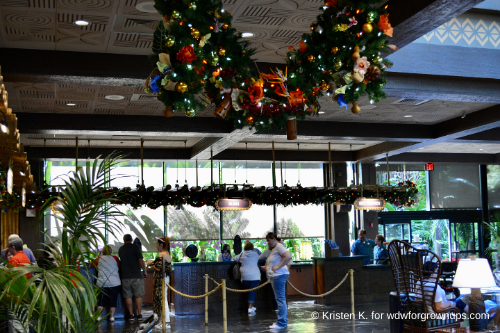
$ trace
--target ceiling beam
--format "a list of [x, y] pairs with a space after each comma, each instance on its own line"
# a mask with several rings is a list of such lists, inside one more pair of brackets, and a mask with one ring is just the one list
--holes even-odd
[[383, 159], [387, 153], [391, 156], [409, 152], [417, 149], [422, 148], [436, 144], [450, 141], [500, 127], [500, 105], [493, 106], [470, 114], [465, 118], [458, 117], [435, 125], [433, 125], [434, 138], [429, 140], [425, 140], [419, 143], [401, 142], [386, 142], [363, 149], [356, 152], [356, 160], [364, 162]]
[[196, 117], [186, 121], [185, 117], [172, 117], [170, 118], [154, 116], [125, 116], [103, 115], [73, 114], [17, 113], [19, 124], [20, 132], [24, 134], [44, 134], [67, 135], [77, 136], [80, 135], [104, 135], [137, 136], [141, 137], [148, 136], [175, 136], [192, 137], [219, 136], [231, 133], [233, 128], [230, 122], [208, 117]]
[[500, 103], [500, 94], [497, 93], [500, 91], [500, 80], [496, 80], [488, 78], [478, 78], [415, 74], [388, 72], [386, 75], [387, 82], [383, 89], [388, 97], [399, 98], [406, 98], [422, 100], [436, 100], [487, 103]]
[[253, 134], [257, 130], [250, 128], [245, 128], [241, 129], [236, 129], [231, 132], [220, 138], [212, 138], [208, 137], [204, 138], [196, 143], [191, 149], [191, 160], [199, 159], [202, 160], [206, 160], [210, 159], [212, 155], [216, 155], [248, 137]]
[[[235, 150], [227, 149], [214, 156], [215, 160], [240, 161], [259, 161], [272, 161], [272, 150]], [[75, 159], [75, 148], [69, 147], [26, 147], [25, 149], [31, 161], [47, 159]], [[322, 151], [303, 150], [299, 153], [296, 151], [275, 150], [276, 161], [297, 162], [309, 162], [322, 163], [328, 161], [328, 151]], [[166, 160], [189, 159], [191, 155], [191, 150], [182, 148], [178, 149], [150, 148], [143, 148], [144, 159], [151, 160]], [[80, 159], [84, 160], [88, 157], [93, 159], [100, 155], [105, 156], [117, 150], [114, 148], [90, 148], [88, 149], [80, 149], [78, 153]], [[127, 155], [127, 159], [140, 159], [140, 151], [136, 148], [122, 148], [118, 151], [122, 154]], [[332, 154], [332, 161], [337, 162], [343, 162], [352, 160], [350, 152], [343, 151]], [[203, 159], [199, 158], [198, 160], [210, 160], [210, 157]]]
[[[274, 140], [283, 140], [287, 137], [283, 131], [276, 130], [255, 134], [251, 132], [236, 132], [230, 122], [208, 117], [195, 117], [188, 120], [184, 117], [174, 117], [168, 118], [156, 116], [125, 116], [86, 114], [25, 113], [21, 112], [17, 114], [19, 121], [19, 130], [24, 135], [28, 134], [63, 135], [74, 137], [80, 135], [104, 135], [159, 136], [212, 137], [221, 138], [231, 133], [241, 135], [243, 141], [243, 133], [251, 138]], [[347, 122], [315, 121], [304, 121], [299, 123], [299, 140], [351, 140], [374, 141], [395, 141], [418, 142], [434, 138], [433, 126], [427, 125], [401, 124], [379, 124]], [[193, 156], [198, 152], [199, 148], [193, 151]]]
[[[390, 157], [389, 162], [420, 163], [441, 163], [452, 164], [456, 163], [465, 164], [498, 164], [500, 162], [497, 158], [497, 154], [478, 154], [456, 153], [427, 153], [405, 153]], [[385, 163], [385, 157], [384, 159], [377, 160], [382, 163]]]
[[389, 43], [397, 45], [400, 49], [424, 35], [472, 8], [484, 0], [426, 0], [412, 1], [390, 0], [387, 4], [391, 24], [394, 28], [393, 38], [389, 38]]
[[[451, 164], [456, 163], [479, 164], [500, 164], [500, 154], [472, 154], [450, 153], [405, 153], [390, 157], [389, 163], [442, 163]], [[287, 150], [275, 150], [275, 159], [277, 163], [280, 161], [294, 163], [299, 162], [320, 163], [324, 163], [328, 162], [328, 151], [323, 151], [301, 150], [300, 152]], [[36, 165], [35, 160], [52, 159], [75, 159], [75, 149], [70, 147], [25, 147], [26, 151], [28, 155], [32, 165]], [[259, 150], [249, 149], [248, 151], [242, 150], [227, 149], [214, 156], [214, 160], [233, 161], [272, 161], [272, 150]], [[144, 148], [144, 159], [161, 161], [166, 160], [189, 159], [191, 153], [190, 149], [184, 149]], [[115, 148], [91, 148], [79, 150], [79, 159], [84, 160], [88, 157], [93, 159], [100, 155], [105, 156], [116, 150]], [[332, 156], [332, 161], [337, 163], [353, 161], [354, 152], [342, 151], [336, 151]], [[127, 155], [127, 159], [140, 159], [140, 151], [136, 148], [122, 148], [119, 153]], [[373, 162], [385, 163], [385, 158]], [[210, 160], [208, 159], [199, 159], [200, 160]]]

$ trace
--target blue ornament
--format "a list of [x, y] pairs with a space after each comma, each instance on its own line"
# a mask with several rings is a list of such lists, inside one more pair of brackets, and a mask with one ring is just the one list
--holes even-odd
[[343, 94], [339, 94], [338, 96], [338, 100], [339, 108], [341, 107], [345, 107], [346, 109], [346, 111], [348, 106], [344, 99], [344, 95]]

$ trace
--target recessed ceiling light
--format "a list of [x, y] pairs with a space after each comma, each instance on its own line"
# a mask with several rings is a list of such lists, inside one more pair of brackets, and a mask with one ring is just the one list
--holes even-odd
[[243, 32], [242, 35], [243, 38], [250, 38], [255, 36], [255, 34], [251, 32]]
[[422, 147], [420, 148], [418, 149], [425, 149]]
[[406, 115], [403, 117], [408, 118], [414, 117], [411, 115]]
[[322, 111], [319, 111], [318, 114], [324, 114], [326, 112]]
[[73, 22], [75, 25], [82, 26], [89, 26], [91, 23], [89, 21], [81, 20], [77, 20]]
[[121, 100], [125, 99], [125, 97], [120, 95], [109, 95], [105, 96], [105, 99], [112, 100]]
[[74, 103], [68, 103], [65, 105], [70, 106], [76, 106], [76, 104]]
[[483, 151], [483, 149], [481, 148], [478, 150]]

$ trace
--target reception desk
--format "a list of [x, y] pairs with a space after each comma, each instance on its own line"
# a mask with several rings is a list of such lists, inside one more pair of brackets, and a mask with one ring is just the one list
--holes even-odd
[[[179, 291], [186, 294], [195, 296], [205, 294], [205, 273], [220, 283], [222, 279], [226, 279], [226, 286], [235, 289], [243, 289], [241, 282], [233, 278], [233, 268], [236, 262], [188, 262], [184, 263], [173, 263], [174, 272], [173, 272], [175, 283], [174, 288]], [[175, 294], [174, 298], [175, 310], [176, 315], [200, 315], [204, 314], [205, 308], [205, 298], [191, 299]], [[247, 294], [227, 291], [226, 293], [227, 307], [227, 312], [236, 311], [245, 311], [248, 307], [247, 298]], [[271, 285], [269, 284], [257, 290], [254, 306], [259, 309], [273, 309], [272, 297], [273, 293]], [[222, 313], [222, 294], [220, 290], [209, 296], [209, 313]], [[267, 281], [265, 273], [261, 271], [261, 283]], [[216, 284], [209, 280], [209, 291], [215, 288]]]
[[[322, 294], [334, 288], [344, 277], [348, 273], [350, 269], [354, 269], [354, 285], [355, 303], [362, 303], [383, 302], [388, 300], [389, 293], [395, 289], [391, 267], [386, 265], [373, 265], [363, 266], [363, 260], [366, 256], [348, 256], [328, 258], [313, 257], [313, 274], [314, 294]], [[350, 304], [350, 277], [335, 291], [326, 297], [316, 298], [316, 303], [327, 305]]]

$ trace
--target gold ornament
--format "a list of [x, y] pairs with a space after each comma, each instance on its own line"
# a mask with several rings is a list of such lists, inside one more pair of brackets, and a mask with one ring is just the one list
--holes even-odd
[[372, 33], [373, 29], [373, 28], [372, 24], [368, 23], [367, 23], [363, 25], [362, 29], [364, 33]]
[[226, 50], [224, 48], [220, 47], [218, 53], [220, 56], [224, 56], [226, 54]]
[[193, 2], [189, 4], [189, 8], [193, 10], [196, 10], [197, 7], [195, 2]]
[[334, 64], [335, 70], [337, 70], [337, 71], [341, 69], [342, 65], [342, 61], [339, 59], [337, 59]]
[[360, 56], [359, 52], [354, 52], [351, 58], [354, 62], [355, 61], [360, 58]]
[[191, 36], [196, 39], [198, 39], [200, 37], [200, 33], [198, 29], [193, 28], [191, 31]]
[[315, 59], [314, 55], [308, 55], [307, 59], [311, 62], [313, 62]]
[[352, 113], [354, 114], [358, 114], [361, 110], [360, 106], [356, 103], [358, 102], [352, 102], [353, 106], [351, 110]]
[[172, 111], [172, 107], [169, 106], [165, 108], [164, 112], [164, 116], [168, 118], [168, 117], [172, 117], [174, 114], [173, 109]]
[[219, 61], [219, 58], [216, 56], [214, 56], [211, 64], [214, 66], [216, 66]]
[[229, 28], [229, 24], [228, 23], [224, 23], [222, 26], [222, 29], [227, 30]]
[[188, 117], [194, 117], [195, 115], [195, 110], [191, 108], [185, 111], [185, 115]]
[[381, 56], [377, 56], [373, 61], [375, 63], [380, 63], [382, 61], [382, 57]]
[[330, 85], [327, 82], [323, 81], [322, 80], [320, 87], [321, 90], [324, 91], [328, 91], [326, 90], [330, 89]]
[[174, 10], [172, 13], [172, 18], [177, 19], [179, 19], [181, 16], [179, 12]]
[[178, 84], [177, 82], [176, 88], [175, 86], [177, 92], [184, 93], [187, 91], [188, 91], [188, 86], [187, 84], [183, 82], [179, 82]]
[[170, 37], [170, 35], [167, 39], [166, 43], [167, 47], [172, 47], [175, 43], [175, 39], [174, 37]]
[[339, 48], [337, 47], [332, 47], [331, 51], [332, 51], [333, 54], [336, 54], [339, 50]]
[[336, 24], [333, 26], [333, 30], [336, 31], [341, 31], [342, 28], [340, 24]]

